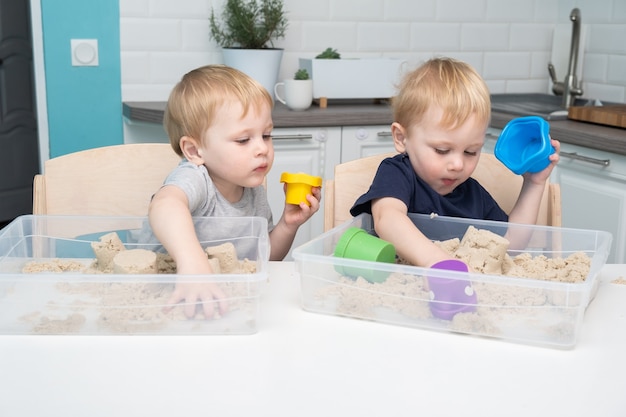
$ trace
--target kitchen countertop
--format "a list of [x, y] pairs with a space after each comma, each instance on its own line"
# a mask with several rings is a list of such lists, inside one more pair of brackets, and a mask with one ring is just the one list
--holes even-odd
[[335, 416], [495, 416], [526, 417], [530, 416], [623, 417], [626, 406], [624, 387], [626, 340], [626, 286], [611, 282], [626, 275], [626, 265], [605, 265], [600, 272], [600, 284], [596, 297], [587, 308], [576, 348], [566, 350], [524, 345], [488, 338], [405, 327], [307, 312], [300, 307], [300, 283], [293, 262], [270, 262], [268, 284], [262, 288], [259, 333], [252, 335], [180, 336], [0, 336], [0, 416], [140, 416], [169, 417], [180, 415], [304, 417]]
[[[307, 110], [299, 112], [291, 111], [281, 103], [276, 103], [273, 113], [273, 120], [276, 128], [345, 126], [384, 125], [392, 123], [392, 113], [389, 104], [384, 101], [365, 101], [329, 103], [327, 108], [321, 108], [315, 104]], [[616, 128], [569, 120], [550, 120], [550, 133], [552, 137], [566, 143], [619, 154], [626, 155], [626, 129]], [[123, 102], [123, 115], [131, 121], [155, 123], [161, 124], [166, 102]], [[507, 122], [518, 116], [497, 112], [492, 112], [491, 128], [503, 128]]]

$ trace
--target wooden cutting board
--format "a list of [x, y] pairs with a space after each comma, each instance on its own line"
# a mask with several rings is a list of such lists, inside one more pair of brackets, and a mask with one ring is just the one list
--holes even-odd
[[594, 107], [595, 106], [573, 106], [568, 109], [568, 118], [574, 120], [588, 122], [615, 127], [626, 128], [626, 104], [622, 105], [610, 105]]

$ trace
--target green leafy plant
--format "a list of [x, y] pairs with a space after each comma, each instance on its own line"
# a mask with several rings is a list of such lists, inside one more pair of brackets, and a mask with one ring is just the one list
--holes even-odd
[[256, 49], [273, 48], [273, 40], [284, 38], [288, 24], [285, 14], [283, 0], [226, 0], [219, 20], [213, 8], [209, 20], [211, 38], [223, 48], [231, 48]]
[[341, 57], [338, 51], [335, 49], [328, 47], [321, 53], [314, 58], [319, 59], [340, 59]]
[[307, 70], [305, 69], [298, 69], [295, 74], [294, 79], [297, 80], [307, 80], [310, 78]]

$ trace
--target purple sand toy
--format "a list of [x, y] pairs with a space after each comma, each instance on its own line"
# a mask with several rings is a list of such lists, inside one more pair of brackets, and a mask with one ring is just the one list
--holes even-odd
[[[476, 310], [477, 297], [469, 281], [464, 279], [444, 278], [427, 276], [430, 293], [430, 308], [433, 316], [441, 319], [450, 320], [458, 313], [463, 312], [472, 312]], [[468, 272], [468, 267], [464, 262], [457, 260], [444, 260], [433, 265], [431, 269], [447, 270], [461, 272]]]

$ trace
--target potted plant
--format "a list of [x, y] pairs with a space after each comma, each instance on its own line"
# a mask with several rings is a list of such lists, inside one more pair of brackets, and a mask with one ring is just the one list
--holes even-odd
[[288, 23], [284, 6], [283, 0], [226, 0], [219, 18], [213, 8], [209, 20], [211, 39], [222, 47], [224, 64], [239, 69], [259, 81], [271, 93], [277, 80], [283, 53], [283, 49], [274, 47], [275, 40], [284, 38]]
[[300, 69], [298, 69], [295, 74], [294, 77], [295, 80], [310, 80], [310, 78], [307, 70], [302, 68]]
[[[277, 83], [274, 88], [275, 98], [292, 110], [306, 110], [312, 105], [313, 84], [306, 69], [301, 68], [296, 71], [292, 79], [286, 79], [282, 82]], [[284, 89], [283, 95], [278, 94], [281, 87]]]
[[335, 49], [328, 47], [314, 58], [317, 59], [340, 59], [341, 57], [340, 53]]

